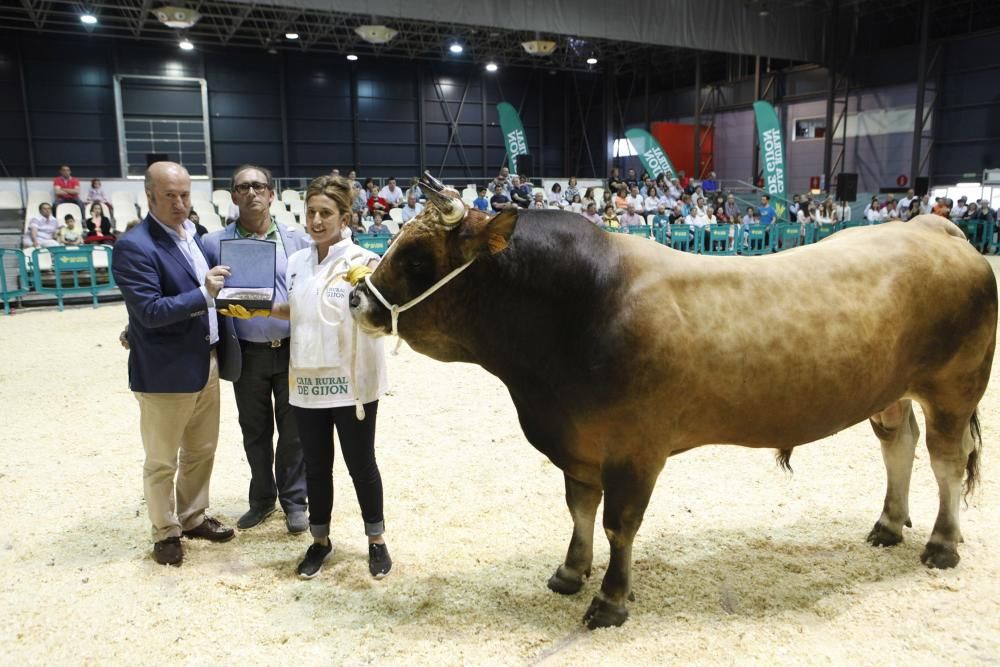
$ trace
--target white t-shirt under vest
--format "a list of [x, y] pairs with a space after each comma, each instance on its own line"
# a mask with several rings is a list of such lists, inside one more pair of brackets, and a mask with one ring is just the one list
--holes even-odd
[[[348, 238], [331, 246], [324, 261], [319, 262], [316, 245], [297, 251], [288, 258], [286, 279], [291, 317], [291, 339], [289, 373], [289, 404], [304, 408], [329, 408], [353, 405], [356, 397], [365, 403], [376, 400], [386, 392], [388, 387], [382, 340], [368, 335], [357, 327], [349, 312], [348, 299], [352, 288], [345, 277], [350, 268], [366, 265], [379, 256], [356, 245]], [[352, 356], [356, 353], [353, 372], [357, 376], [352, 378]]]

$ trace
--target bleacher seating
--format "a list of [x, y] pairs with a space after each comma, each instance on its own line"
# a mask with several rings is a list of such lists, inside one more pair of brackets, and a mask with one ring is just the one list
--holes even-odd
[[292, 189], [286, 189], [281, 192], [280, 201], [290, 207], [293, 202], [301, 202], [302, 200], [299, 192]]
[[212, 211], [207, 211], [203, 213], [199, 212], [200, 223], [207, 229], [209, 233], [219, 230], [224, 229], [224, 223], [218, 215]]
[[390, 220], [398, 225], [401, 225], [403, 221], [402, 218], [402, 209], [398, 208], [394, 208], [389, 210], [389, 214]]
[[225, 216], [232, 201], [231, 193], [227, 190], [221, 189], [217, 189], [212, 192], [212, 196], [211, 198], [217, 212], [220, 217]]
[[0, 209], [7, 210], [20, 210], [22, 207], [22, 202], [20, 192], [13, 190], [0, 191]]
[[288, 226], [296, 225], [296, 220], [295, 216], [292, 212], [288, 211], [281, 211], [275, 215], [275, 219], [277, 223], [284, 225], [290, 225]]
[[68, 214], [73, 215], [79, 224], [83, 219], [83, 213], [77, 204], [69, 202], [63, 202], [65, 203], [58, 204], [54, 212], [55, 216], [61, 224], [64, 220], [64, 216]]
[[114, 215], [117, 230], [123, 231], [129, 221], [138, 217], [138, 212], [133, 194], [127, 191], [116, 191], [111, 193], [111, 204], [113, 208]]
[[276, 198], [275, 200], [271, 202], [270, 209], [270, 213], [275, 216], [282, 212], [286, 212], [287, 210], [283, 202]]

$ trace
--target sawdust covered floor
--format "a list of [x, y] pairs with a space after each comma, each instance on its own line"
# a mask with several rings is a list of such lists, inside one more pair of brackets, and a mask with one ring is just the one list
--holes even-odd
[[[877, 441], [865, 423], [795, 451], [791, 477], [776, 468], [770, 451], [708, 446], [667, 462], [636, 543], [631, 619], [621, 628], [587, 633], [578, 622], [603, 576], [609, 549], [599, 526], [596, 531], [595, 575], [577, 597], [550, 593], [544, 583], [564, 556], [571, 530], [560, 472], [524, 441], [504, 386], [476, 366], [437, 363], [405, 348], [388, 362], [394, 392], [380, 406], [377, 450], [385, 484], [387, 536], [396, 565], [390, 577], [377, 583], [367, 575], [365, 539], [352, 486], [338, 452], [333, 536], [337, 552], [318, 579], [299, 582], [293, 571], [310, 538], [286, 534], [281, 513], [224, 545], [185, 542], [186, 560], [181, 568], [158, 567], [152, 560], [142, 488], [137, 404], [126, 386], [125, 353], [115, 341], [126, 313], [121, 305], [24, 312], [0, 319], [0, 403], [3, 407], [0, 537], [0, 661], [9, 664], [535, 664], [996, 664], [1000, 659], [1000, 436], [1000, 384], [996, 377], [980, 408], [985, 445], [982, 488], [963, 511], [962, 561], [955, 571], [930, 571], [918, 562], [937, 510], [936, 487], [921, 442], [911, 492], [912, 527], [903, 544], [891, 549], [871, 549], [863, 540], [881, 510], [885, 476]], [[230, 384], [223, 382], [221, 435], [212, 487], [212, 511], [231, 526], [244, 510], [248, 477]]]

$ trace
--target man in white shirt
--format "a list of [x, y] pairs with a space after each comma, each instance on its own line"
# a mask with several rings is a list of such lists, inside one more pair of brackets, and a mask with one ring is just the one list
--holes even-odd
[[423, 205], [417, 202], [416, 197], [411, 194], [407, 199], [406, 205], [402, 207], [402, 220], [404, 224], [420, 213], [423, 209]]
[[908, 211], [913, 202], [916, 201], [915, 193], [913, 189], [908, 189], [905, 197], [901, 199], [898, 203], [898, 210], [901, 212]]
[[961, 219], [965, 214], [968, 209], [967, 204], [967, 197], [963, 196], [958, 199], [958, 200], [955, 206], [951, 212], [951, 219]]
[[385, 200], [393, 208], [400, 207], [404, 199], [404, 194], [402, 190], [396, 186], [396, 181], [394, 177], [390, 177], [386, 186], [381, 189], [378, 196]]
[[633, 212], [636, 211], [644, 210], [644, 199], [639, 190], [638, 185], [633, 185], [630, 190], [630, 194], [626, 198], [627, 205]]

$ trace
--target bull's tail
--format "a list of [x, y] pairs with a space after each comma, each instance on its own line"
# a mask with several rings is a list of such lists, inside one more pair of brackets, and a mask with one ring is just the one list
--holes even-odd
[[790, 465], [790, 459], [792, 452], [792, 448], [780, 449], [775, 451], [775, 459], [778, 466], [786, 472], [792, 473], [793, 469]]
[[978, 416], [978, 410], [975, 410], [970, 420], [970, 431], [973, 442], [973, 448], [968, 457], [966, 468], [965, 490], [964, 493], [966, 499], [973, 493], [980, 480], [980, 461], [982, 446], [981, 426]]

